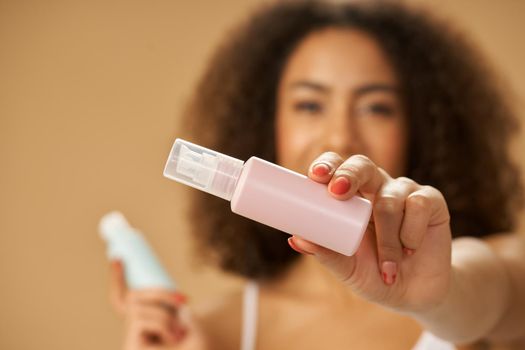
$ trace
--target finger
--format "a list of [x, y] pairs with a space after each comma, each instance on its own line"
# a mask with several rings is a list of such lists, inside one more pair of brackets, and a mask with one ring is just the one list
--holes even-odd
[[189, 330], [191, 330], [191, 332], [195, 332], [198, 331], [198, 321], [195, 320], [193, 315], [188, 305], [182, 305], [178, 310], [178, 316], [177, 320], [182, 324]]
[[353, 256], [346, 256], [316, 244], [294, 235], [288, 239], [290, 246], [295, 250], [303, 254], [313, 255], [318, 259], [320, 263], [324, 265], [336, 275], [336, 277], [344, 283], [352, 283], [352, 278], [354, 274], [356, 263], [355, 255]]
[[138, 339], [143, 344], [162, 344], [162, 345], [175, 343], [177, 340], [174, 330], [168, 325], [161, 320], [156, 319], [136, 318], [131, 318], [128, 323], [129, 330], [128, 331], [128, 336], [132, 339]]
[[315, 159], [311, 164], [308, 171], [308, 177], [317, 182], [324, 183], [328, 183], [330, 180], [335, 170], [343, 163], [343, 159], [335, 152], [325, 152]]
[[375, 197], [373, 208], [373, 213], [377, 244], [378, 259], [378, 263], [384, 283], [388, 285], [394, 284], [396, 280], [398, 269], [403, 253], [400, 235], [401, 226], [404, 219], [404, 214], [405, 200], [409, 194], [413, 192], [418, 185], [410, 179], [397, 179], [395, 180], [386, 182]]
[[411, 254], [420, 247], [429, 226], [441, 224], [449, 220], [448, 210], [442, 194], [434, 188], [429, 186], [424, 186], [409, 195], [405, 202], [405, 216], [401, 229], [400, 238], [403, 246], [411, 250]]
[[182, 306], [178, 309], [170, 308], [166, 308], [164, 304], [146, 304], [140, 303], [138, 304], [133, 304], [132, 310], [129, 313], [129, 317], [134, 319], [153, 320], [157, 322], [161, 322], [172, 332], [174, 339], [178, 341], [182, 339], [192, 325], [187, 315], [189, 312], [186, 307]]
[[160, 304], [167, 308], [172, 308], [177, 309], [181, 305], [185, 303], [187, 299], [185, 295], [177, 291], [171, 291], [164, 289], [152, 288], [148, 288], [148, 289], [130, 290], [127, 296], [127, 303], [143, 303], [156, 305]]
[[372, 199], [375, 194], [381, 187], [384, 182], [390, 178], [386, 172], [379, 168], [368, 158], [362, 155], [354, 155], [343, 162], [335, 171], [328, 185], [329, 192], [336, 198], [340, 200], [346, 200], [355, 195], [358, 191], [366, 197]]
[[132, 318], [157, 320], [164, 323], [167, 327], [172, 328], [176, 328], [181, 326], [177, 319], [177, 314], [170, 311], [160, 305], [144, 304], [133, 304], [130, 308], [128, 313], [128, 317]]
[[110, 301], [116, 310], [118, 312], [122, 314], [125, 310], [125, 298], [127, 291], [127, 287], [124, 275], [124, 268], [123, 263], [119, 260], [110, 260]]

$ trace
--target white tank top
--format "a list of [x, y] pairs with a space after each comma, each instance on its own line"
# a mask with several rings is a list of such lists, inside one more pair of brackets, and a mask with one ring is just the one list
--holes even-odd
[[[257, 283], [254, 281], [249, 281], [245, 286], [243, 298], [243, 308], [241, 336], [241, 350], [255, 350], [256, 348], [257, 322], [258, 308], [258, 297], [259, 291]], [[412, 350], [455, 350], [455, 347], [450, 343], [442, 340], [427, 332], [423, 332]]]

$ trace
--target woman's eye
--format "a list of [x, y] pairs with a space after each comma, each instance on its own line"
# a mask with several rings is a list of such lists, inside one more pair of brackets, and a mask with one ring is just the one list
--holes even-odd
[[294, 109], [297, 111], [301, 112], [305, 112], [311, 114], [316, 114], [321, 112], [322, 111], [322, 107], [320, 103], [314, 102], [299, 102], [294, 105]]
[[393, 115], [395, 111], [393, 107], [389, 105], [376, 103], [377, 104], [372, 104], [360, 109], [360, 112], [364, 114], [368, 114], [379, 115], [383, 116], [388, 117]]

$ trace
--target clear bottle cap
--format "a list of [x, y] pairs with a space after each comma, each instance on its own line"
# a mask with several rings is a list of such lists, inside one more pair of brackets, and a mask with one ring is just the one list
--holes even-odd
[[244, 162], [240, 160], [200, 146], [181, 139], [176, 139], [171, 151], [164, 170], [164, 176], [171, 179], [209, 193], [227, 200], [231, 200], [238, 179], [242, 170]]

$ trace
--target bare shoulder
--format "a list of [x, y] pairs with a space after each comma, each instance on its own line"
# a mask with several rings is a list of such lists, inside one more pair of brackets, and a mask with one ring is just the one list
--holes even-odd
[[497, 234], [486, 237], [484, 240], [494, 251], [504, 264], [510, 280], [511, 287], [509, 304], [504, 318], [500, 325], [501, 332], [495, 332], [496, 336], [493, 340], [495, 344], [503, 340], [511, 344], [519, 344], [516, 346], [509, 346], [508, 349], [522, 349], [525, 342], [525, 277], [525, 243], [525, 235], [516, 233], [506, 233], [504, 234]]
[[502, 233], [498, 234], [494, 234], [489, 236], [484, 239], [486, 243], [487, 243], [502, 257], [506, 259], [516, 259], [525, 263], [525, 234], [511, 233]]
[[525, 311], [525, 280], [523, 277], [525, 274], [525, 235], [516, 233], [503, 233], [499, 234], [494, 234], [483, 239], [493, 250], [504, 264], [512, 282], [512, 286], [519, 297], [518, 299], [519, 305], [524, 305], [524, 313]]
[[240, 348], [240, 341], [242, 310], [242, 291], [238, 290], [205, 302], [192, 308], [193, 316], [199, 324], [206, 337], [209, 344], [213, 344], [213, 349], [236, 350]]

